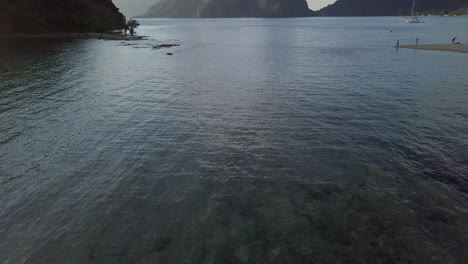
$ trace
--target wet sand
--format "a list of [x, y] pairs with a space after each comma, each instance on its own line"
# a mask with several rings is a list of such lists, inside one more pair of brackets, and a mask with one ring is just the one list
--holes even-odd
[[447, 51], [463, 53], [468, 53], [468, 43], [464, 44], [440, 44], [420, 45], [400, 45], [400, 48], [417, 49], [426, 50]]

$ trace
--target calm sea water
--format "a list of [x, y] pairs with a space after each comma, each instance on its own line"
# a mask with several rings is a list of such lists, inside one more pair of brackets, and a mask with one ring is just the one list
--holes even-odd
[[[397, 39], [403, 44], [422, 43], [449, 43], [455, 35], [461, 42], [468, 42], [468, 18], [424, 18], [426, 23], [417, 25], [404, 24], [405, 18], [310, 18], [306, 19], [252, 19], [142, 20], [139, 34], [150, 36], [148, 40], [137, 42], [43, 39], [0, 39], [0, 263], [466, 263], [468, 242], [468, 55], [455, 53], [393, 49]], [[156, 50], [151, 47], [163, 43], [177, 43], [180, 47]]]

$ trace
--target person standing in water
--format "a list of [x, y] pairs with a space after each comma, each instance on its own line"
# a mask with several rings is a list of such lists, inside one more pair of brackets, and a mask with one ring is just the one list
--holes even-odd
[[397, 42], [397, 43], [396, 47], [399, 48], [400, 44], [399, 45], [400, 41], [399, 39]]
[[420, 44], [419, 43], [419, 38], [417, 38], [416, 41], [416, 45]]
[[452, 39], [452, 44], [455, 44], [455, 40], [458, 38], [456, 37]]

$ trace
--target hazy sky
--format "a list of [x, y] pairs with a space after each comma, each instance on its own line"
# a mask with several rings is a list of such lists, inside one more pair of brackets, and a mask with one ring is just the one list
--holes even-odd
[[337, 0], [307, 0], [308, 4], [310, 9], [315, 10], [317, 10], [330, 4], [331, 4]]
[[[125, 15], [130, 17], [133, 16], [140, 15], [146, 12], [151, 5], [155, 4], [159, 0], [113, 0], [116, 5], [120, 8]], [[337, 0], [307, 0], [309, 6], [312, 10], [316, 10], [321, 8], [336, 1]]]
[[144, 14], [149, 8], [151, 6], [157, 2], [159, 1], [157, 0], [113, 0], [117, 7], [121, 9], [121, 10], [126, 16], [130, 17]]

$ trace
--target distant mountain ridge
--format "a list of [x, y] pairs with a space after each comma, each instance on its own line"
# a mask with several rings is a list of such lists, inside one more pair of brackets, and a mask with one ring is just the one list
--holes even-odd
[[125, 17], [120, 13], [118, 8], [113, 4], [112, 0], [1, 0], [0, 5], [0, 33], [33, 33], [56, 32], [102, 32], [122, 28], [125, 22]]
[[[317, 15], [322, 16], [405, 16], [410, 15], [410, 11], [414, 0], [338, 0], [337, 2], [322, 9], [317, 12]], [[463, 8], [468, 7], [468, 0], [416, 0], [415, 12], [419, 14], [441, 14], [450, 13]]]
[[295, 17], [310, 16], [314, 14], [308, 7], [306, 0], [160, 0], [160, 2], [150, 8], [150, 10], [142, 17], [161, 17], [182, 18], [237, 17]]

